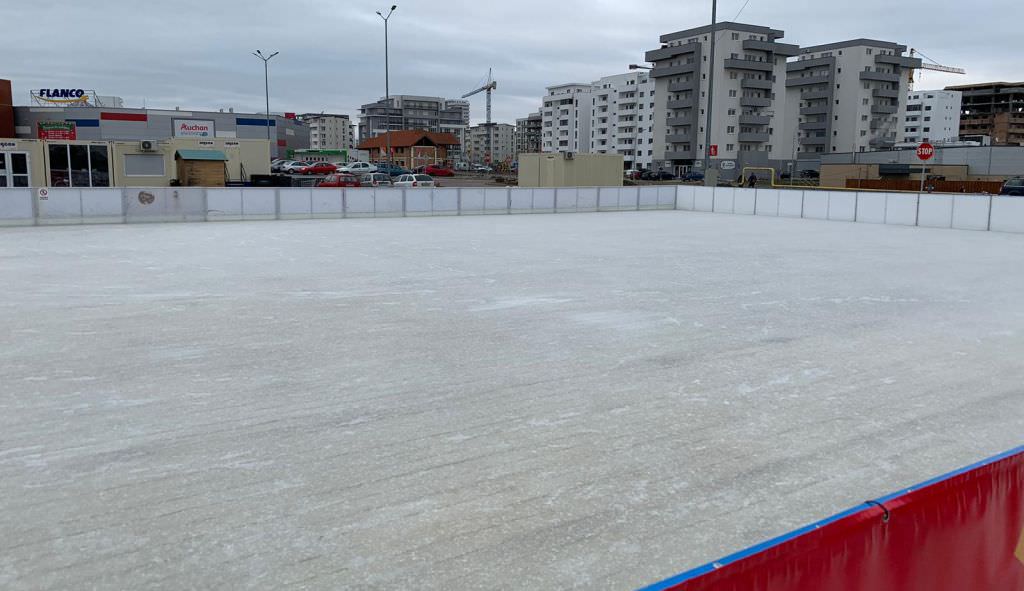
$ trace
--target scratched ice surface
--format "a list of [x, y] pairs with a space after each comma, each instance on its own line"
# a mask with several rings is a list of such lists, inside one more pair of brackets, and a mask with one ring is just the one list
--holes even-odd
[[4, 589], [484, 589], [635, 588], [861, 502], [1018, 445], [1024, 431], [1024, 236], [676, 212], [495, 217], [0, 229], [0, 586]]

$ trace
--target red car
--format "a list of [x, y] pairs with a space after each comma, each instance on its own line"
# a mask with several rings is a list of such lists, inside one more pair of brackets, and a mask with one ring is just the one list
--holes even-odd
[[337, 172], [337, 166], [327, 162], [314, 162], [309, 166], [303, 167], [296, 171], [297, 174], [310, 175], [329, 175]]
[[330, 174], [319, 182], [318, 187], [328, 188], [349, 187], [361, 187], [360, 181], [353, 175], [347, 174]]
[[424, 172], [425, 174], [436, 177], [453, 177], [455, 173], [451, 170], [442, 166], [434, 165], [430, 165], [425, 167]]

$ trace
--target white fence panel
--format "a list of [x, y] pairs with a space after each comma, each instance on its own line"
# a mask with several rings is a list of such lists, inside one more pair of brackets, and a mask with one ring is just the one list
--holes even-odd
[[858, 195], [857, 203], [856, 222], [882, 224], [886, 222], [886, 212], [887, 194], [879, 192], [863, 192]]
[[242, 190], [242, 207], [243, 219], [248, 220], [262, 220], [275, 219], [277, 216], [276, 189], [268, 188], [248, 188]]
[[588, 187], [586, 188], [579, 188], [577, 191], [577, 211], [597, 211], [598, 207], [598, 188]]
[[[374, 215], [378, 217], [402, 217], [404, 213], [403, 188], [377, 188], [374, 193], [375, 205]], [[422, 192], [429, 195], [432, 189], [426, 188], [411, 188], [404, 190], [407, 193]]]
[[459, 190], [461, 191], [461, 212], [463, 215], [472, 214], [479, 214], [484, 212], [485, 200], [485, 191], [481, 188], [464, 188]]
[[459, 210], [459, 189], [453, 188], [435, 188], [432, 192], [433, 205], [432, 210], [434, 215], [457, 215]]
[[680, 185], [677, 189], [676, 205], [677, 209], [685, 211], [695, 211], [695, 192], [696, 186], [690, 185]]
[[658, 209], [675, 209], [676, 203], [676, 197], [678, 186], [662, 186], [658, 188], [657, 203]]
[[514, 213], [532, 213], [533, 209], [533, 190], [529, 188], [514, 188], [510, 190], [511, 211]]
[[825, 220], [829, 218], [829, 193], [824, 191], [804, 191], [803, 204], [803, 217], [809, 219], [818, 219]]
[[919, 207], [918, 225], [922, 227], [943, 228], [952, 228], [952, 222], [953, 200], [953, 195], [931, 195], [925, 194], [921, 196]]
[[619, 204], [619, 189], [614, 187], [599, 187], [598, 206], [598, 211], [614, 211], [618, 210]]
[[952, 227], [957, 229], [976, 230], [987, 230], [989, 222], [990, 197], [982, 196], [955, 195], [953, 204]]
[[702, 212], [710, 212], [714, 211], [715, 197], [715, 187], [694, 186], [694, 210]]
[[10, 226], [17, 225], [34, 225], [35, 217], [33, 209], [33, 189], [24, 189], [5, 188], [0, 190], [0, 225]]
[[778, 216], [780, 212], [780, 190], [776, 189], [757, 189], [755, 215], [764, 216]]
[[279, 188], [278, 193], [280, 219], [307, 219], [312, 217], [313, 211], [312, 195], [314, 191], [319, 191], [322, 189], [300, 188]]
[[896, 225], [913, 226], [918, 225], [918, 202], [919, 196], [915, 194], [888, 193], [886, 224]]
[[991, 222], [991, 230], [996, 231], [1007, 232], [1024, 233], [1024, 198], [1016, 197], [994, 197], [992, 201]]
[[97, 189], [82, 192], [82, 213], [83, 221], [89, 223], [124, 223], [124, 218], [123, 204], [122, 189]]
[[207, 208], [208, 206], [207, 219], [212, 221], [217, 220], [241, 220], [243, 214], [242, 189], [207, 189]]
[[638, 188], [638, 209], [644, 210], [657, 209], [659, 204], [659, 191], [662, 187], [654, 186], [647, 186]]
[[558, 188], [556, 191], [556, 211], [561, 213], [564, 212], [573, 212], [577, 211], [577, 202], [579, 189], [575, 188]]
[[336, 218], [343, 217], [344, 213], [344, 191], [339, 189], [323, 188], [312, 189], [312, 216], [315, 218]]
[[852, 222], [856, 220], [856, 205], [858, 197], [856, 193], [836, 192], [830, 192], [828, 206], [828, 219], [835, 221], [843, 221]]
[[714, 187], [714, 196], [713, 211], [717, 213], [734, 213], [734, 207], [735, 189], [731, 187]]
[[62, 188], [48, 188], [45, 197], [41, 196], [37, 198], [39, 219], [39, 223], [44, 224], [54, 223], [59, 224], [66, 224], [71, 223], [75, 224], [82, 223], [82, 214], [81, 193], [80, 189]]
[[346, 188], [344, 191], [345, 217], [373, 217], [375, 210], [375, 202], [374, 189], [370, 188]]
[[804, 207], [804, 203], [807, 193], [801, 190], [780, 190], [779, 195], [779, 200], [778, 215], [781, 217], [789, 217], [798, 218], [805, 217]]
[[202, 188], [163, 188], [137, 187], [121, 189], [125, 217], [125, 221], [131, 223], [172, 222], [194, 222], [207, 220], [206, 190]]
[[433, 190], [416, 190], [414, 191], [406, 191], [405, 196], [405, 214], [408, 216], [430, 216], [433, 211], [433, 207], [432, 203], [433, 197]]
[[498, 189], [488, 188], [485, 192], [485, 209], [487, 213], [498, 214], [508, 213], [509, 209], [509, 193], [508, 189]]
[[533, 209], [534, 213], [555, 213], [555, 189], [551, 188], [537, 188], [533, 190]]
[[739, 188], [734, 189], [733, 210], [733, 214], [754, 215], [756, 211], [757, 190], [749, 188]]

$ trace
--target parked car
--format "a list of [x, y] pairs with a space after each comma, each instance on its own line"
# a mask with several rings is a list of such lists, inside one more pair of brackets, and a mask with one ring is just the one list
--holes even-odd
[[311, 162], [301, 161], [291, 161], [281, 166], [281, 172], [287, 174], [299, 174], [301, 169], [311, 165]]
[[374, 173], [378, 171], [378, 166], [364, 162], [352, 162], [338, 168], [339, 172], [355, 174], [361, 174]]
[[335, 174], [330, 174], [320, 181], [317, 186], [325, 188], [352, 187], [358, 187], [362, 186], [360, 180], [353, 175], [341, 173], [333, 173]]
[[630, 169], [624, 171], [624, 178], [631, 179], [636, 179], [641, 171], [636, 169]]
[[337, 172], [337, 166], [327, 162], [315, 162], [307, 166], [302, 168], [297, 171], [298, 174], [309, 175], [325, 175], [332, 174]]
[[393, 177], [383, 172], [376, 172], [362, 175], [360, 178], [360, 182], [362, 186], [370, 187], [393, 186]]
[[686, 182], [698, 182], [704, 180], [705, 176], [702, 172], [691, 171], [684, 174], [680, 177], [680, 180]]
[[493, 173], [494, 171], [493, 167], [482, 165], [477, 165], [472, 168], [472, 172], [481, 173]]
[[675, 180], [676, 178], [674, 174], [670, 172], [666, 171], [654, 171], [649, 176], [649, 180], [656, 181], [664, 181]]
[[1000, 192], [1000, 195], [1013, 196], [1024, 196], [1024, 177], [1015, 177], [1007, 180], [1004, 184]]
[[378, 167], [376, 172], [386, 174], [392, 177], [404, 174], [410, 174], [413, 172], [397, 164], [391, 163], [378, 163], [374, 166]]
[[450, 177], [454, 176], [454, 172], [452, 170], [439, 165], [429, 165], [424, 168], [424, 173], [422, 174], [433, 176], [446, 177]]
[[280, 167], [284, 164], [291, 161], [286, 159], [274, 159], [271, 163], [271, 172], [274, 173], [280, 172]]
[[398, 177], [394, 184], [397, 187], [434, 187], [438, 185], [431, 176], [424, 174], [406, 174]]

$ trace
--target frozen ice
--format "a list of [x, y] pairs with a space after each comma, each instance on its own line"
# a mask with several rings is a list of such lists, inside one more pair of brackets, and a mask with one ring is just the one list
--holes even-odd
[[627, 589], [650, 583], [838, 511], [1016, 446], [1024, 429], [1024, 235], [677, 212], [26, 228], [1, 230], [0, 370], [0, 589], [264, 588]]

